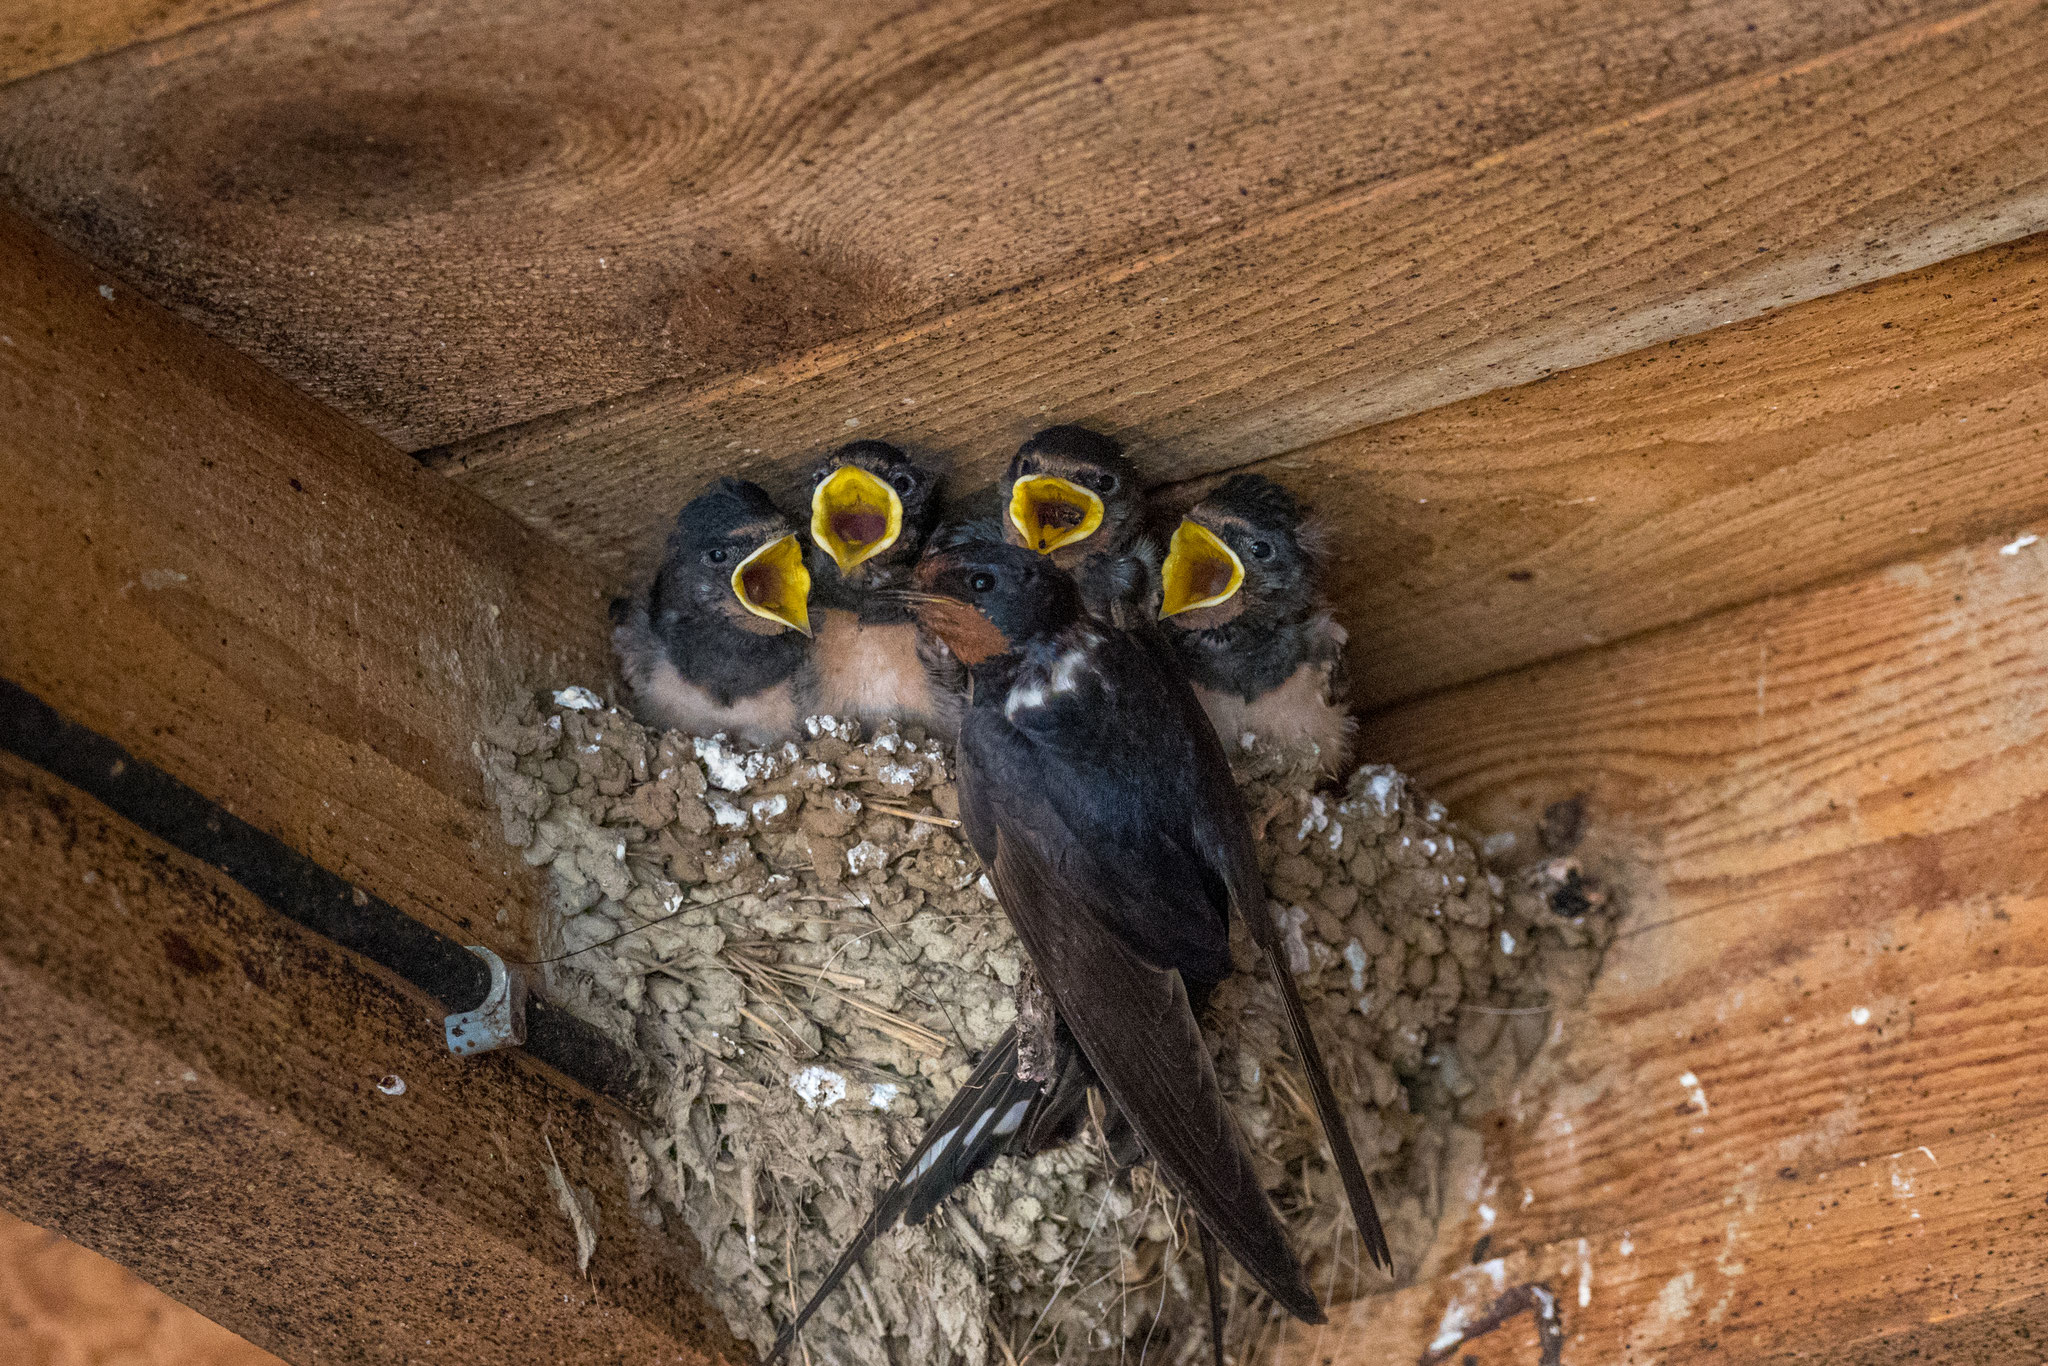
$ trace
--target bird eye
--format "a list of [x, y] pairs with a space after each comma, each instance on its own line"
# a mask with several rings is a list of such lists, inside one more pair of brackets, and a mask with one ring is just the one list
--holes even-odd
[[728, 557], [728, 551], [723, 548], [715, 548], [705, 552], [703, 557], [706, 564], [719, 565], [725, 563]]
[[1274, 547], [1270, 542], [1263, 540], [1255, 540], [1249, 548], [1252, 557], [1261, 561], [1270, 559], [1274, 553]]
[[996, 585], [996, 577], [991, 573], [984, 571], [980, 571], [971, 575], [968, 581], [970, 589], [977, 593], [986, 593], [992, 590]]
[[1111, 473], [1101, 473], [1092, 477], [1088, 482], [1095, 492], [1102, 495], [1110, 495], [1115, 493], [1119, 484], [1118, 477]]
[[916, 483], [914, 476], [909, 471], [899, 471], [891, 476], [889, 480], [890, 485], [901, 495], [908, 495], [914, 490]]

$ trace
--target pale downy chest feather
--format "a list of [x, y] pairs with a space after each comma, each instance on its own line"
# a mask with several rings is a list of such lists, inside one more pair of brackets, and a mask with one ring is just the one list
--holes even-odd
[[1285, 745], [1313, 742], [1320, 749], [1322, 769], [1335, 776], [1347, 768], [1356, 724], [1346, 708], [1332, 702], [1329, 694], [1330, 664], [1319, 660], [1303, 664], [1287, 680], [1248, 703], [1236, 694], [1214, 691], [1197, 685], [1195, 690], [1228, 753], [1238, 752], [1243, 735], [1250, 733], [1263, 741]]
[[951, 697], [934, 686], [920, 654], [917, 626], [910, 624], [863, 624], [854, 612], [828, 609], [816, 630], [814, 652], [816, 686], [810, 709], [816, 713], [867, 720], [893, 719], [919, 722], [948, 734], [957, 728], [957, 706]]
[[785, 682], [751, 696], [736, 698], [730, 706], [720, 704], [709, 692], [685, 680], [673, 664], [663, 657], [653, 660], [633, 678], [635, 712], [644, 723], [701, 736], [722, 733], [751, 744], [765, 744], [789, 738], [796, 733], [801, 716], [793, 688]]

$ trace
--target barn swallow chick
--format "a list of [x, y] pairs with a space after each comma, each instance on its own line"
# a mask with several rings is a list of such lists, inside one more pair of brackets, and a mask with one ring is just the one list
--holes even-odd
[[810, 668], [809, 575], [795, 525], [755, 483], [723, 478], [681, 510], [666, 544], [663, 561], [649, 585], [627, 603], [612, 637], [635, 712], [647, 724], [707, 736], [720, 732], [760, 745], [792, 737], [803, 715]]
[[1012, 459], [1002, 486], [1003, 537], [1008, 543], [1037, 551], [1074, 577], [1088, 609], [1124, 628], [1138, 617], [1137, 604], [1149, 594], [1158, 555], [1145, 541], [1145, 505], [1139, 473], [1117, 440], [1082, 426], [1062, 425], [1042, 430], [1026, 441]]
[[1037, 432], [1018, 449], [996, 489], [973, 498], [963, 518], [934, 536], [935, 549], [997, 538], [1039, 552], [1076, 579], [1088, 611], [1127, 629], [1150, 614], [1143, 609], [1152, 592], [1159, 554], [1145, 536], [1145, 507], [1139, 473], [1115, 439], [1081, 426], [1060, 425]]
[[1143, 497], [1136, 470], [1115, 439], [1081, 426], [1062, 425], [1044, 429], [1029, 438], [1012, 458], [1003, 482], [1003, 537], [1009, 543], [1038, 551], [1071, 575], [1088, 556], [1123, 548], [1139, 525]]
[[918, 723], [949, 739], [958, 723], [955, 690], [947, 686], [958, 669], [935, 640], [921, 634], [906, 604], [894, 593], [906, 583], [938, 514], [938, 478], [888, 443], [863, 440], [839, 448], [819, 468], [812, 477], [810, 536], [818, 552], [814, 712], [844, 717]]
[[1248, 733], [1284, 744], [1314, 742], [1326, 772], [1337, 775], [1348, 766], [1356, 724], [1350, 714], [1343, 652], [1347, 637], [1321, 598], [1318, 586], [1323, 547], [1290, 491], [1262, 476], [1242, 473], [1226, 481], [1190, 510], [1173, 533], [1161, 571], [1162, 593], [1158, 614], [1203, 707], [1227, 748]]

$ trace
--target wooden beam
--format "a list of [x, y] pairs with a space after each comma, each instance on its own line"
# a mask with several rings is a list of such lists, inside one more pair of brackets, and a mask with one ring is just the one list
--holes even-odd
[[1157, 478], [1238, 466], [1347, 431], [1762, 312], [2048, 228], [2048, 69], [2034, 57], [2048, 36], [2048, 15], [2030, 0], [1996, 0], [1963, 14], [1894, 30], [1821, 58], [1720, 83], [1605, 123], [1557, 131], [1474, 161], [1418, 172], [1266, 217], [1243, 228], [804, 355], [717, 385], [664, 385], [628, 399], [547, 418], [451, 448], [443, 463], [452, 475], [617, 570], [654, 552], [661, 520], [708, 471], [740, 465], [773, 480], [792, 481], [821, 447], [855, 430], [953, 454], [964, 484], [992, 474], [1027, 429], [1048, 420], [1089, 421], [1138, 439], [1141, 462]]
[[[417, 1361], [424, 1350], [449, 1360], [687, 1363], [750, 1358], [691, 1288], [695, 1244], [652, 1228], [619, 1160], [626, 1138], [614, 1119], [512, 1052], [454, 1059], [415, 993], [279, 916], [219, 873], [146, 836], [81, 793], [10, 756], [0, 756], [0, 853], [11, 873], [0, 890], [0, 1017], [10, 1022], [0, 1056], [0, 1204], [100, 1252], [251, 1341], [292, 1360]], [[587, 1276], [578, 1273], [576, 1237], [547, 1180], [557, 1161], [571, 1186], [592, 1196], [599, 1242]]]
[[[1505, 1289], [1534, 1282], [1553, 1295], [1564, 1326], [1563, 1363], [1736, 1361], [1758, 1363], [1902, 1361], [1917, 1344], [1927, 1360], [2019, 1365], [2040, 1360], [2038, 1342], [2008, 1336], [1967, 1355], [1964, 1345], [2001, 1321], [2038, 1325], [2043, 1320], [2041, 1193], [2048, 1153], [2038, 1120], [1996, 1132], [1973, 1134], [1939, 1148], [1939, 1167], [1916, 1148], [1788, 1179], [1764, 1179], [1709, 1209], [1643, 1219], [1627, 1231], [1628, 1255], [1612, 1235], [1523, 1250], [1460, 1271], [1433, 1285], [1357, 1302], [1320, 1330], [1289, 1327], [1274, 1361], [1376, 1366], [1420, 1360], [1428, 1343], [1453, 1340], [1452, 1324], [1478, 1319]], [[1538, 1366], [1535, 1351], [1485, 1355], [1488, 1366]], [[1589, 1267], [1592, 1288], [1583, 1307], [1576, 1292]]]
[[1285, 455], [1259, 467], [1322, 506], [1331, 542], [1331, 595], [1351, 632], [1360, 705], [1375, 709], [1601, 643], [1991, 536], [2048, 514], [2048, 237], [1982, 252], [1526, 385], [1446, 406]]
[[59, 68], [134, 44], [162, 39], [208, 22], [278, 2], [274, 0], [0, 0], [0, 85]]
[[128, 1270], [45, 1229], [13, 1218], [0, 1210], [0, 1358], [60, 1366], [110, 1359], [123, 1352], [155, 1366], [281, 1366], [278, 1359], [142, 1282]]
[[[1367, 728], [1365, 752], [1401, 765], [1482, 828], [1526, 828], [1550, 801], [1585, 792], [1593, 826], [1587, 857], [1627, 890], [1630, 914], [1583, 1016], [1493, 1135], [1470, 1187], [1497, 1214], [1486, 1253], [1505, 1260], [1350, 1309], [1327, 1339], [1295, 1334], [1287, 1359], [1363, 1363], [1419, 1357], [1454, 1303], [1482, 1307], [1491, 1285], [1540, 1278], [1562, 1297], [1569, 1361], [1872, 1360], [1885, 1340], [1939, 1341], [1931, 1325], [1955, 1315], [1992, 1325], [2048, 1293], [2048, 1220], [2041, 1219], [2044, 1099], [2034, 1081], [2035, 1036], [2048, 996], [2048, 696], [2048, 538], [2039, 521], [1995, 539], [1477, 683], [1385, 714]], [[1446, 1230], [1446, 1249], [1469, 1249], [1483, 1220]]]
[[[743, 1353], [691, 1288], [693, 1244], [652, 1227], [626, 1190], [621, 1117], [516, 1052], [458, 1061], [446, 1052], [436, 1004], [331, 942], [303, 932], [216, 869], [160, 844], [66, 784], [9, 756], [0, 761], [0, 952], [7, 1017], [31, 1037], [4, 1060], [0, 1195], [15, 1212], [106, 1253], [257, 1342], [290, 1356], [382, 1360], [415, 1357], [428, 1323], [458, 1358], [690, 1361]], [[540, 888], [503, 845], [470, 749], [480, 729], [526, 688], [606, 674], [603, 603], [592, 578], [550, 545], [14, 221], [0, 218], [0, 521], [0, 672], [329, 870], [450, 933], [525, 958]], [[587, 1282], [545, 1176], [554, 1160], [597, 1202], [601, 1246]]]
[[313, 859], [451, 936], [529, 957], [538, 883], [502, 841], [471, 748], [481, 729], [530, 688], [610, 678], [603, 595], [592, 572], [469, 493], [459, 490], [12, 218], [0, 214], [0, 477], [0, 673]]
[[[0, 95], [0, 178], [42, 224], [406, 448], [446, 444], [673, 381], [688, 389], [783, 363], [805, 372], [916, 334], [963, 307], [1023, 290], [1041, 302], [1076, 284], [1100, 315], [1056, 365], [1020, 388], [1012, 371], [989, 424], [965, 432], [976, 446], [1049, 404], [1073, 403], [1097, 387], [1074, 373], [1114, 328], [1130, 341], [1189, 312], [1146, 302], [1222, 271], [1255, 273], [1242, 294], [1292, 311], [1320, 292], [1325, 319], [1335, 303], [1311, 239], [1293, 251], [1255, 227], [1274, 213], [1369, 221], [1328, 246], [1390, 284], [1424, 267], [1424, 293], [1457, 294], [1402, 241], [1370, 248], [1381, 207], [1439, 193], [1458, 168], [1569, 132], [1634, 118], [1728, 80], [1764, 78], [1847, 44], [1964, 12], [1962, 0], [1500, 0], [1477, 25], [1453, 9], [1321, 0], [1277, 6], [1257, 0], [959, 0], [689, 7], [636, 0], [598, 10], [541, 0], [420, 6], [401, 0], [341, 0], [279, 8]], [[835, 437], [859, 395], [845, 391], [800, 427], [691, 435], [688, 454], [723, 461], [729, 436], [779, 455]], [[1207, 238], [1216, 246], [1166, 288], [1117, 285], [1160, 252]], [[977, 366], [869, 396], [894, 424], [900, 398], [949, 404]], [[1546, 193], [1533, 183], [1504, 222], [1556, 221]], [[1462, 259], [1477, 249], [1469, 229], [1447, 223]], [[1701, 152], [1678, 180], [1719, 177]], [[1180, 382], [1216, 363], [1198, 354]], [[1509, 251], [1522, 270], [1534, 239]]]

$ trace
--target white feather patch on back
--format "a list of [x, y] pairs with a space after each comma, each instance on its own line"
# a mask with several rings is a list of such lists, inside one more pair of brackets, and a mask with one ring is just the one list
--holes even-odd
[[1020, 711], [1042, 707], [1053, 698], [1071, 693], [1079, 684], [1082, 669], [1089, 663], [1096, 647], [1102, 643], [1102, 638], [1091, 630], [1082, 634], [1079, 643], [1063, 652], [1049, 666], [1032, 672], [1015, 682], [1004, 704], [1005, 719], [1013, 720]]

